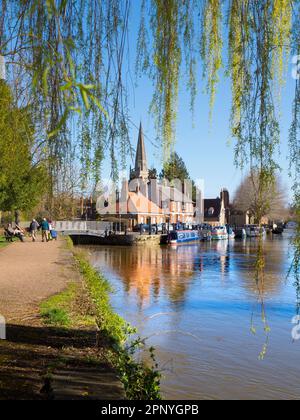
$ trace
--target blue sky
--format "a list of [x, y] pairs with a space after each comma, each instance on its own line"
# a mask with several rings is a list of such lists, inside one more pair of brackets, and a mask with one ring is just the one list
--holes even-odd
[[[201, 77], [201, 68], [198, 68], [198, 93], [195, 110], [194, 126], [189, 106], [189, 97], [184, 82], [181, 82], [180, 89], [176, 141], [176, 150], [184, 160], [193, 179], [203, 178], [205, 182], [205, 196], [210, 197], [216, 197], [222, 188], [226, 187], [233, 194], [243, 175], [240, 170], [236, 169], [233, 162], [234, 152], [234, 141], [230, 136], [229, 126], [231, 101], [230, 81], [222, 74], [218, 89], [212, 123], [209, 120], [209, 97], [203, 92], [205, 85]], [[151, 101], [153, 92], [152, 83], [146, 78], [139, 80], [137, 88], [131, 87], [129, 94], [129, 107], [132, 121], [138, 126], [141, 120], [144, 128], [148, 160], [149, 165], [160, 169], [162, 152], [159, 148], [153, 147], [152, 143], [155, 143], [156, 135], [153, 118], [149, 113], [149, 105]], [[291, 74], [292, 69], [290, 64], [287, 83], [283, 90], [282, 96], [281, 141], [281, 149], [278, 155], [278, 161], [282, 168], [282, 177], [288, 191], [289, 197], [291, 197], [290, 189], [291, 185], [288, 175], [288, 133], [291, 122], [291, 113], [294, 88], [294, 81]], [[133, 75], [134, 69], [138, 20], [137, 15], [140, 10], [136, 7], [131, 16], [131, 26], [130, 49]], [[138, 136], [138, 129], [131, 125], [130, 130], [130, 137], [135, 148]], [[226, 61], [226, 49], [223, 55]], [[129, 160], [127, 166], [134, 163]]]

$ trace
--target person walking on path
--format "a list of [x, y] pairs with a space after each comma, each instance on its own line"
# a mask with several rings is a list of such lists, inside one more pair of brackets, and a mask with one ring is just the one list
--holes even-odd
[[41, 224], [42, 234], [42, 242], [48, 242], [49, 240], [49, 224], [46, 218], [44, 218]]
[[49, 241], [53, 240], [52, 239], [52, 236], [53, 224], [51, 220], [50, 219], [48, 223], [49, 225]]
[[36, 242], [37, 230], [38, 232], [39, 226], [38, 222], [34, 219], [33, 219], [30, 225], [30, 228], [29, 229], [32, 239], [33, 242]]

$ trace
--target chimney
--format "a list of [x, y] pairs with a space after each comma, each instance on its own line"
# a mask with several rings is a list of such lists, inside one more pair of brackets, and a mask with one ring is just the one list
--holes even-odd
[[220, 198], [224, 201], [224, 205], [225, 209], [229, 208], [230, 206], [230, 198], [229, 191], [225, 188], [223, 188], [221, 192]]
[[0, 57], [0, 80], [6, 80], [6, 72], [5, 63], [5, 59], [1, 54]]

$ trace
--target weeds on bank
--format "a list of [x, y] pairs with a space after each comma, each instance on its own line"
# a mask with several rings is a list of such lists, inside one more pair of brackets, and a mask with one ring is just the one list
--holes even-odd
[[[70, 284], [66, 291], [50, 298], [41, 305], [41, 315], [45, 324], [58, 327], [78, 327], [82, 325], [89, 326], [97, 324], [97, 344], [105, 349], [105, 356], [117, 372], [123, 384], [127, 398], [131, 400], [161, 400], [160, 389], [161, 374], [155, 359], [154, 348], [149, 348], [150, 365], [136, 359], [137, 352], [146, 347], [144, 340], [136, 338], [137, 330], [131, 327], [124, 319], [114, 312], [110, 302], [110, 295], [113, 291], [108, 281], [93, 268], [87, 260], [84, 254], [76, 251], [73, 246], [72, 241], [68, 239], [67, 246], [72, 252], [76, 263], [83, 278], [83, 284], [81, 288], [78, 284]], [[79, 307], [83, 301], [83, 308]]]
[[75, 298], [76, 294], [76, 284], [70, 284], [67, 289], [67, 290], [61, 293], [50, 298], [46, 301], [41, 304], [40, 309], [41, 316], [45, 324], [50, 326], [65, 327], [70, 326], [71, 322], [71, 318], [69, 314], [71, 311], [71, 305]]
[[151, 363], [150, 367], [142, 361], [137, 361], [135, 356], [138, 351], [145, 347], [144, 341], [139, 338], [135, 339], [133, 337], [137, 335], [137, 330], [131, 327], [124, 319], [114, 312], [110, 302], [110, 294], [112, 290], [107, 280], [96, 271], [89, 263], [83, 254], [74, 253], [74, 257], [85, 280], [94, 306], [96, 323], [98, 330], [98, 335], [100, 340], [105, 340], [108, 345], [109, 350], [107, 356], [112, 364], [117, 369], [120, 379], [123, 383], [127, 398], [133, 400], [161, 400], [160, 389], [161, 374], [155, 359], [154, 348], [149, 349]]
[[[0, 249], [5, 247], [11, 243], [5, 240], [7, 239], [3, 236], [0, 236]], [[14, 243], [14, 240], [13, 241]]]

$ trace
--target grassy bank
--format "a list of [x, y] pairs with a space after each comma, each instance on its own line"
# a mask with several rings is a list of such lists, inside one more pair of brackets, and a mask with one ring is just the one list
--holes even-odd
[[155, 362], [153, 348], [149, 349], [151, 363], [147, 365], [141, 361], [137, 361], [135, 355], [144, 346], [144, 342], [136, 336], [137, 331], [133, 328], [113, 310], [110, 301], [111, 287], [106, 279], [95, 270], [89, 263], [85, 254], [77, 251], [69, 240], [68, 245], [72, 252], [78, 269], [81, 273], [82, 283], [70, 284], [67, 290], [60, 294], [49, 299], [41, 305], [41, 315], [46, 325], [67, 328], [85, 328], [89, 329], [96, 326], [97, 344], [100, 356], [113, 366], [123, 384], [127, 398], [137, 400], [155, 400], [160, 399], [160, 382], [161, 376]]
[[6, 241], [5, 237], [0, 235], [0, 249], [5, 247], [10, 243]]

